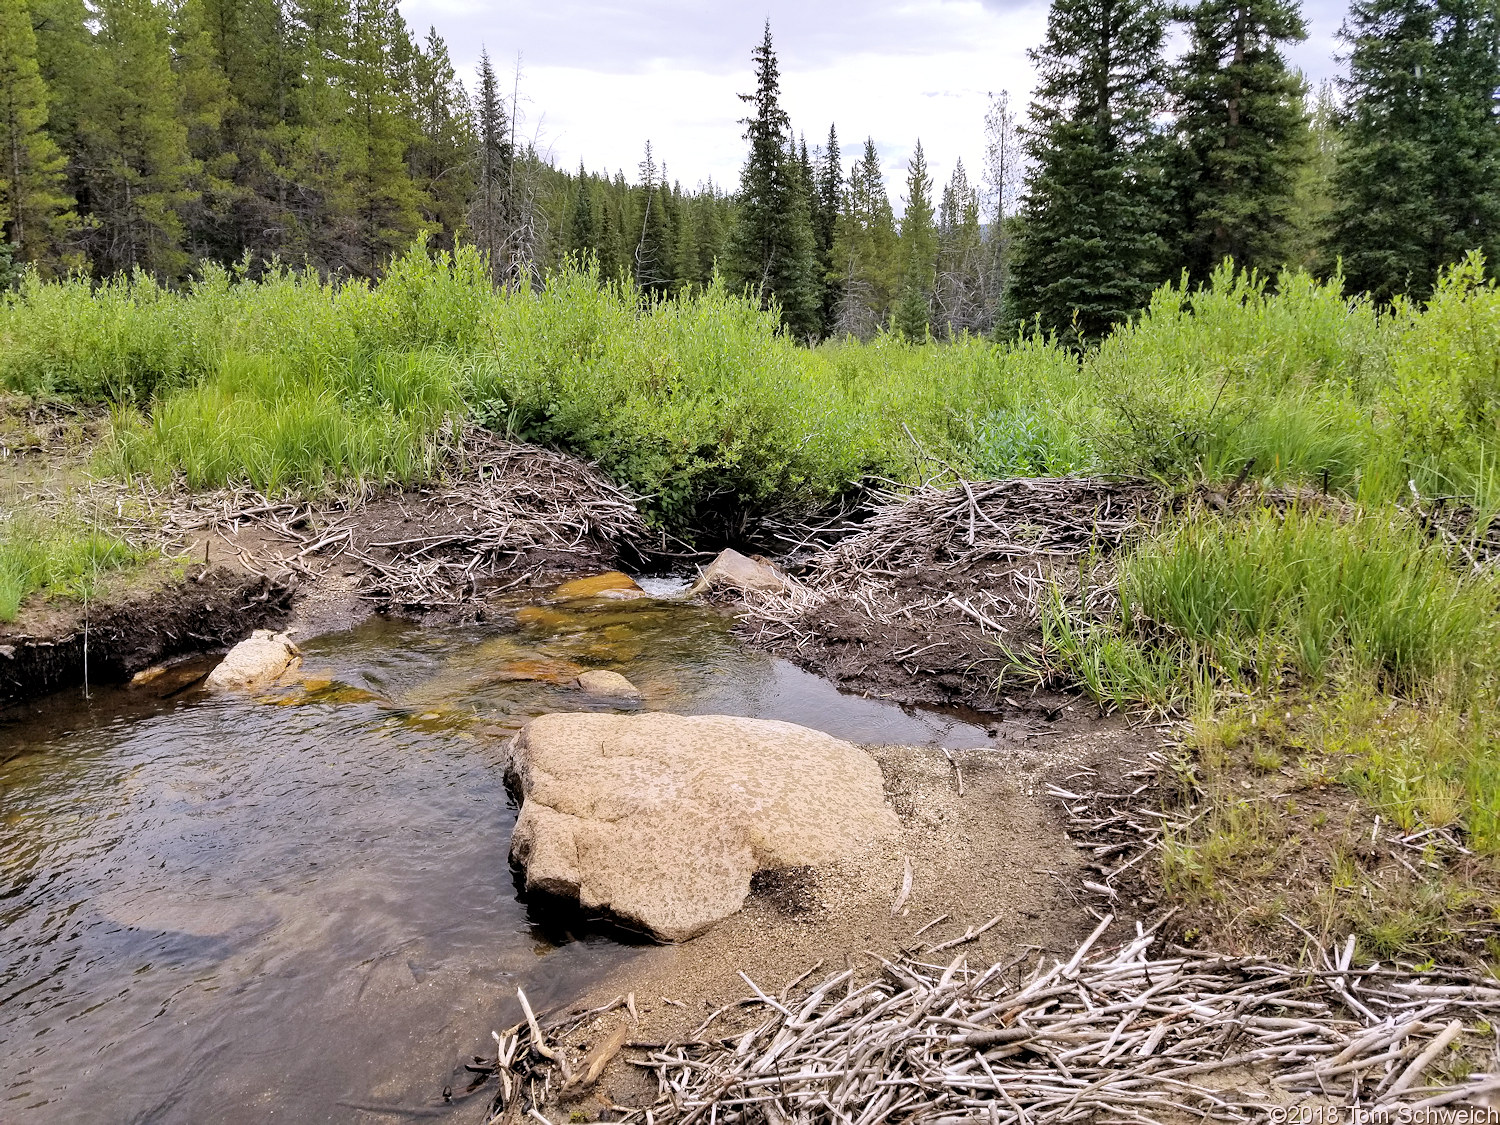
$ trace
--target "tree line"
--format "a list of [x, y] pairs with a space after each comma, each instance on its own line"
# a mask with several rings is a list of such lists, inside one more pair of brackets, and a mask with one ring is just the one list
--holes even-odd
[[[1225, 258], [1270, 274], [1289, 264], [1332, 274], [1379, 298], [1426, 294], [1441, 266], [1478, 247], [1493, 259], [1500, 239], [1500, 0], [1355, 0], [1343, 32], [1350, 73], [1338, 88], [1310, 92], [1283, 52], [1307, 34], [1296, 0], [1053, 0], [1045, 41], [1031, 52], [1040, 84], [1023, 122], [1003, 94], [986, 117], [983, 166], [934, 185], [920, 140], [908, 161], [898, 220], [872, 139], [844, 151], [835, 127], [810, 148], [780, 105], [780, 72], [769, 26], [753, 53], [756, 89], [745, 96], [748, 155], [737, 190], [673, 182], [648, 145], [635, 175], [555, 169], [519, 131], [516, 90], [484, 54], [469, 92], [435, 29], [415, 37], [392, 0], [0, 0], [0, 284], [26, 264], [47, 275], [145, 270], [178, 280], [204, 259], [256, 269], [275, 258], [333, 275], [372, 276], [417, 236], [444, 248], [463, 238], [487, 252], [498, 284], [535, 284], [568, 257], [593, 260], [606, 282], [628, 277], [645, 295], [662, 296], [721, 277], [760, 295], [797, 337], [992, 333], [1032, 324], [1083, 344], [1139, 309], [1157, 284], [1184, 274], [1201, 281]], [[1186, 53], [1169, 61], [1164, 47], [1174, 20], [1185, 31]]]

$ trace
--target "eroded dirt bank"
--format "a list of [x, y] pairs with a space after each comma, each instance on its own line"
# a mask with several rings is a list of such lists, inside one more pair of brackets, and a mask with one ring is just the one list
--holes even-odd
[[164, 659], [227, 648], [262, 626], [287, 627], [304, 637], [350, 627], [375, 612], [427, 619], [483, 619], [487, 597], [507, 590], [548, 585], [564, 577], [605, 569], [638, 554], [650, 536], [631, 496], [583, 461], [473, 430], [450, 450], [442, 479], [412, 490], [351, 491], [314, 500], [266, 496], [245, 489], [198, 492], [81, 478], [77, 449], [43, 455], [27, 464], [27, 476], [43, 483], [11, 487], [9, 501], [61, 512], [71, 505], [110, 513], [105, 526], [161, 557], [143, 568], [107, 577], [90, 605], [32, 600], [14, 623], [0, 626], [0, 702], [13, 702], [84, 683], [120, 680]]

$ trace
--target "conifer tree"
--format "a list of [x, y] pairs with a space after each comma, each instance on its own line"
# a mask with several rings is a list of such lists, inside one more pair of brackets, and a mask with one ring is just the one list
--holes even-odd
[[938, 252], [933, 303], [934, 329], [944, 335], [988, 330], [985, 258], [978, 193], [970, 183], [962, 160], [958, 160], [941, 199], [938, 226]]
[[897, 290], [899, 249], [892, 209], [885, 188], [878, 153], [872, 139], [867, 138], [860, 160], [852, 164], [834, 241], [833, 255], [838, 289], [838, 315], [833, 327], [835, 335], [867, 338], [886, 322], [893, 309]]
[[30, 262], [47, 261], [61, 233], [70, 200], [65, 193], [63, 171], [66, 159], [46, 132], [47, 92], [40, 73], [30, 14], [24, 0], [0, 0], [0, 244], [8, 244], [12, 258]]
[[406, 157], [417, 135], [405, 96], [408, 85], [403, 69], [413, 54], [408, 32], [394, 0], [356, 0], [351, 8], [350, 55], [345, 71], [345, 85], [350, 102], [342, 147], [356, 225], [355, 256], [346, 265], [370, 276], [377, 273], [392, 254], [408, 246], [422, 226], [421, 212], [427, 201], [412, 179]]
[[1441, 86], [1440, 131], [1435, 136], [1435, 204], [1441, 219], [1441, 240], [1436, 253], [1436, 270], [1459, 260], [1471, 250], [1479, 249], [1493, 268], [1500, 268], [1500, 4], [1493, 0], [1440, 0], [1435, 62]]
[[564, 229], [564, 253], [580, 261], [591, 255], [597, 258], [599, 232], [594, 202], [594, 184], [580, 161], [570, 209]]
[[1281, 46], [1307, 38], [1297, 0], [1201, 0], [1179, 13], [1191, 29], [1189, 49], [1173, 73], [1171, 91], [1177, 116], [1172, 168], [1181, 224], [1179, 260], [1195, 279], [1205, 280], [1224, 258], [1232, 257], [1239, 266], [1273, 273], [1290, 260], [1295, 186], [1309, 154], [1303, 105], [1303, 82], [1282, 59]]
[[410, 155], [411, 177], [424, 203], [423, 224], [435, 232], [437, 244], [450, 249], [464, 225], [465, 213], [472, 190], [473, 166], [470, 156], [474, 142], [468, 97], [452, 66], [447, 46], [434, 27], [430, 28], [424, 44], [417, 48], [412, 65], [413, 99], [416, 121], [416, 137]]
[[823, 333], [831, 331], [836, 323], [839, 291], [835, 281], [835, 266], [833, 251], [841, 201], [843, 174], [836, 128], [831, 125], [826, 143], [818, 159], [815, 171], [815, 192], [813, 210], [813, 223], [818, 275], [822, 296], [819, 320]]
[[671, 291], [675, 270], [672, 251], [672, 236], [666, 194], [661, 183], [651, 144], [648, 140], [640, 169], [642, 180], [640, 224], [633, 256], [633, 269], [636, 286], [644, 293], [653, 297], [665, 296]]
[[742, 120], [751, 149], [741, 177], [737, 219], [725, 270], [733, 286], [751, 290], [764, 305], [779, 304], [783, 324], [798, 338], [816, 334], [822, 294], [817, 284], [815, 250], [808, 191], [792, 141], [789, 121], [779, 102], [779, 70], [768, 21], [762, 42], [752, 53], [757, 79], [756, 92], [739, 96], [752, 107], [750, 116]]
[[173, 68], [179, 90], [182, 122], [187, 128], [188, 149], [195, 166], [190, 184], [195, 198], [183, 210], [186, 249], [191, 259], [235, 256], [232, 232], [227, 229], [236, 197], [237, 152], [227, 143], [224, 126], [235, 107], [228, 76], [219, 60], [208, 23], [209, 15], [203, 0], [183, 0], [176, 9], [172, 35]]
[[922, 143], [918, 140], [909, 163], [900, 240], [902, 260], [901, 290], [895, 317], [895, 328], [910, 340], [923, 341], [929, 332], [930, 303], [935, 281], [937, 248], [931, 192], [932, 182], [928, 173]]
[[90, 221], [87, 239], [101, 274], [138, 268], [173, 277], [189, 262], [182, 248], [182, 210], [194, 196], [189, 183], [196, 169], [188, 148], [187, 130], [180, 117], [180, 99], [170, 60], [166, 11], [150, 0], [99, 0], [95, 82], [83, 102], [79, 116], [80, 156], [83, 191], [78, 198]]
[[1017, 200], [1022, 180], [1021, 140], [1015, 114], [1007, 90], [991, 95], [991, 103], [984, 120], [985, 144], [983, 178], [985, 201], [982, 212], [988, 230], [981, 262], [984, 295], [983, 308], [974, 326], [976, 331], [988, 331], [1003, 322], [1010, 275], [1010, 255], [1016, 221]]
[[1306, 149], [1309, 157], [1301, 165], [1293, 192], [1289, 261], [1292, 266], [1311, 272], [1319, 268], [1327, 257], [1326, 248], [1334, 205], [1334, 178], [1343, 141], [1338, 119], [1339, 111], [1334, 83], [1329, 79], [1319, 85], [1304, 115], [1307, 121]]
[[505, 281], [509, 270], [509, 248], [514, 219], [512, 195], [513, 188], [514, 154], [509, 117], [488, 52], [482, 49], [474, 103], [475, 141], [476, 147], [474, 196], [470, 207], [469, 226], [474, 245], [488, 257], [492, 274], [497, 281]]
[[1009, 295], [1014, 313], [1024, 322], [1036, 321], [1074, 345], [1095, 340], [1140, 308], [1165, 272], [1161, 215], [1165, 208], [1159, 149], [1151, 118], [1162, 103], [1164, 12], [1157, 0], [1053, 0], [1044, 45], [1030, 52], [1041, 79], [1025, 136], [1030, 161]]
[[1494, 95], [1500, 84], [1500, 43], [1493, 0], [1355, 0], [1342, 34], [1351, 47], [1349, 76], [1344, 85], [1348, 117], [1334, 180], [1337, 199], [1330, 250], [1339, 257], [1349, 286], [1383, 299], [1405, 292], [1421, 298], [1429, 292], [1440, 268], [1477, 247], [1493, 258], [1500, 249], [1500, 124]]
[[39, 74], [46, 90], [47, 116], [44, 129], [68, 161], [66, 193], [76, 198], [81, 168], [79, 146], [79, 118], [84, 103], [99, 75], [95, 73], [97, 49], [87, 23], [91, 16], [82, 0], [30, 0], [31, 23], [33, 27]]

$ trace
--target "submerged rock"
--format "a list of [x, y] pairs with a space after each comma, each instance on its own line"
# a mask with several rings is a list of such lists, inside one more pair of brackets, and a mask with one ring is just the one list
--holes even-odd
[[527, 889], [576, 898], [584, 909], [603, 910], [662, 939], [679, 942], [700, 934], [741, 908], [757, 869], [826, 864], [896, 834], [898, 821], [884, 802], [881, 771], [872, 757], [858, 747], [823, 733], [783, 722], [722, 716], [547, 714], [531, 721], [517, 738], [509, 771], [524, 801], [512, 836], [511, 857], [525, 868]]
[[301, 664], [300, 652], [286, 633], [274, 633], [269, 630], [255, 630], [249, 638], [234, 646], [219, 665], [210, 672], [206, 680], [207, 687], [215, 688], [245, 689], [265, 686]]
[[598, 697], [631, 702], [641, 702], [642, 692], [629, 679], [618, 673], [606, 670], [589, 670], [578, 675], [576, 681], [579, 688], [588, 693]]
[[714, 589], [730, 589], [743, 592], [748, 590], [767, 591], [782, 591], [789, 588], [790, 580], [780, 569], [769, 563], [748, 557], [732, 549], [724, 549], [709, 565], [684, 596], [689, 598]]
[[619, 600], [642, 598], [648, 596], [629, 576], [619, 571], [611, 571], [564, 582], [555, 589], [554, 596], [561, 599], [600, 598]]

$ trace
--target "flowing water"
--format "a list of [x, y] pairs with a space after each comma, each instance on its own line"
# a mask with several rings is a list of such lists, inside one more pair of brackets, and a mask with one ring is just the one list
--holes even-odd
[[642, 687], [648, 709], [780, 718], [867, 743], [984, 746], [992, 740], [981, 721], [840, 694], [830, 683], [737, 643], [720, 614], [666, 601], [524, 606], [502, 625], [435, 629], [382, 621], [306, 643], [302, 683], [259, 697], [211, 695], [169, 676], [143, 688], [65, 694], [0, 716], [0, 1122], [11, 1125], [107, 1122], [355, 1122], [397, 1119], [361, 1107], [434, 1105], [459, 1060], [489, 1043], [489, 1030], [515, 1022], [518, 985], [539, 1007], [563, 1002], [634, 954], [632, 947], [527, 908], [506, 857], [515, 812], [500, 775], [506, 738], [533, 714], [601, 707], [566, 686], [582, 667], [614, 667]]

